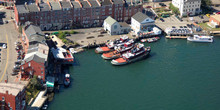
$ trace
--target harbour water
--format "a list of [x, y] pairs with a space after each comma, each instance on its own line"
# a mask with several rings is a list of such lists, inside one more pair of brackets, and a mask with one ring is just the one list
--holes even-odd
[[73, 79], [72, 85], [68, 88], [63, 88], [60, 92], [56, 94], [53, 101], [49, 105], [49, 110], [219, 110], [220, 108], [220, 63], [220, 37], [215, 37], [213, 43], [199, 43], [189, 42], [184, 39], [167, 39], [163, 38], [155, 43], [144, 43], [152, 47], [151, 56], [144, 60], [123, 66], [112, 66], [110, 62], [102, 59], [100, 54], [95, 54], [94, 49], [89, 50], [79, 54], [75, 55], [77, 61], [77, 65], [73, 66], [70, 71], [71, 76]]

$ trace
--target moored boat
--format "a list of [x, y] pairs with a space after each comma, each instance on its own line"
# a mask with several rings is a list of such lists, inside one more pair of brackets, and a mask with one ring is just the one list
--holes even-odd
[[112, 64], [115, 65], [122, 65], [134, 62], [141, 59], [147, 57], [150, 53], [151, 49], [152, 48], [148, 47], [145, 48], [143, 44], [139, 44], [135, 47], [137, 48], [134, 48], [128, 52], [125, 53], [121, 55], [121, 57], [117, 59], [111, 61]]
[[128, 36], [122, 36], [121, 38], [115, 41], [110, 41], [105, 44], [105, 46], [96, 48], [95, 51], [97, 53], [103, 53], [111, 51], [113, 51], [114, 47], [119, 44], [122, 44], [129, 41], [129, 40]]
[[134, 42], [135, 41], [131, 40], [130, 41], [123, 44], [124, 45], [119, 45], [114, 47], [115, 50], [111, 52], [105, 53], [102, 54], [102, 58], [108, 60], [108, 59], [112, 59], [120, 57], [122, 53], [123, 53], [129, 50], [134, 47]]
[[64, 86], [67, 87], [69, 87], [70, 83], [70, 74], [65, 74], [64, 82]]
[[197, 42], [213, 42], [213, 36], [203, 36], [195, 35], [192, 37], [188, 37], [187, 39], [188, 41]]
[[153, 38], [148, 38], [147, 41], [149, 43], [158, 41], [160, 38], [161, 37], [151, 37]]

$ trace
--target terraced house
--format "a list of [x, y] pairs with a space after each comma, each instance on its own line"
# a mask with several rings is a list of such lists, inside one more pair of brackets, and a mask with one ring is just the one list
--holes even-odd
[[35, 4], [30, 4], [18, 5], [14, 6], [15, 12], [14, 10], [16, 22], [17, 25], [24, 25], [25, 21], [30, 21], [39, 26], [43, 30], [49, 30], [66, 29], [70, 28], [87, 27], [93, 27], [102, 26], [104, 20], [109, 16], [120, 22], [122, 21], [129, 22], [130, 22], [131, 16], [138, 12], [141, 12], [143, 8], [142, 5], [142, 0], [80, 0], [70, 1], [66, 0], [68, 1], [48, 1], [39, 3], [37, 0]]

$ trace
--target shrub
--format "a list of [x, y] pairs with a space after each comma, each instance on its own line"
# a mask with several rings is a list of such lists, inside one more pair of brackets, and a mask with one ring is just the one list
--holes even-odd
[[76, 34], [77, 32], [73, 30], [72, 31], [71, 29], [70, 34]]
[[174, 4], [170, 3], [169, 8], [169, 9], [173, 10], [171, 11], [177, 15], [181, 14], [180, 13], [178, 8], [172, 5]]

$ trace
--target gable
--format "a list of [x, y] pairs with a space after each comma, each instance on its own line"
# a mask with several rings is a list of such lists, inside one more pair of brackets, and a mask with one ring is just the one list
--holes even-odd
[[154, 20], [150, 18], [148, 18], [144, 19], [141, 23], [141, 24], [150, 23], [154, 23], [155, 21]]

